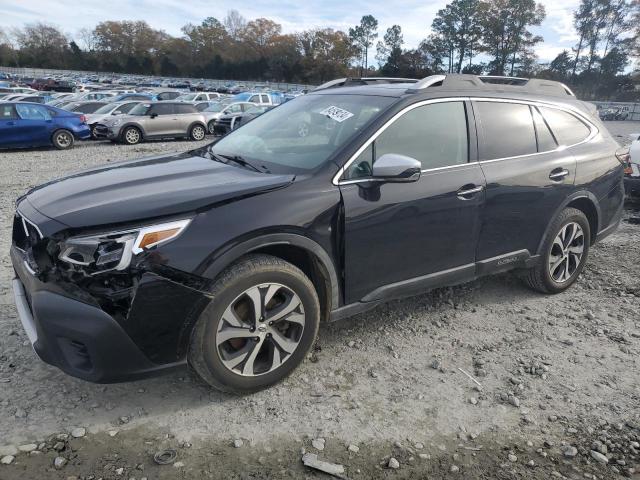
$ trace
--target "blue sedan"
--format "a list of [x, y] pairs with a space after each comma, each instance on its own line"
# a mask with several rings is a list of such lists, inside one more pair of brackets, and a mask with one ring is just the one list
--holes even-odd
[[86, 116], [46, 105], [32, 103], [0, 102], [0, 148], [17, 148], [47, 146], [53, 145], [57, 149], [70, 149], [76, 140], [90, 139], [91, 134], [90, 129], [86, 123]]

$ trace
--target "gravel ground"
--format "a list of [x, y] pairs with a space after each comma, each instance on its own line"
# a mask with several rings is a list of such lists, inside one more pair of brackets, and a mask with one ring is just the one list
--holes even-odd
[[[304, 451], [345, 466], [344, 478], [595, 478], [640, 477], [640, 385], [640, 208], [629, 205], [621, 229], [593, 249], [585, 271], [576, 286], [557, 296], [542, 296], [526, 288], [514, 274], [505, 274], [383, 305], [372, 311], [339, 323], [322, 326], [314, 353], [289, 379], [274, 388], [242, 398], [211, 391], [188, 372], [128, 384], [94, 385], [67, 376], [37, 359], [17, 319], [10, 288], [11, 268], [8, 255], [2, 258], [0, 321], [0, 427], [0, 463], [0, 478], [152, 478], [327, 478], [302, 466], [301, 455]], [[66, 153], [49, 150], [1, 152], [2, 241], [8, 251], [14, 200], [29, 187], [65, 173], [109, 161], [193, 148], [193, 142], [162, 142], [131, 147], [86, 143]], [[623, 135], [640, 130], [640, 122], [607, 122], [611, 131]], [[155, 465], [153, 453], [167, 448], [176, 449], [174, 465]]]

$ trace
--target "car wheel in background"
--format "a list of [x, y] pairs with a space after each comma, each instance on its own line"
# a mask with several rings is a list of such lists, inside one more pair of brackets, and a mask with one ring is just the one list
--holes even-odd
[[52, 138], [52, 142], [55, 148], [61, 150], [68, 149], [72, 147], [74, 143], [74, 136], [70, 131], [66, 130], [58, 130], [53, 133]]
[[212, 121], [208, 122], [207, 129], [208, 129], [208, 133], [212, 135], [215, 135], [215, 123], [212, 119]]
[[141, 133], [139, 129], [131, 126], [132, 127], [126, 127], [123, 131], [121, 135], [122, 141], [129, 145], [133, 145], [137, 144], [141, 141], [142, 137]]
[[189, 138], [192, 140], [196, 141], [200, 141], [204, 139], [206, 134], [206, 132], [204, 126], [200, 125], [194, 125], [191, 129], [189, 133]]
[[588, 256], [590, 245], [590, 225], [584, 213], [574, 208], [566, 208], [554, 219], [545, 237], [542, 249], [541, 262], [536, 266], [530, 269], [526, 279], [529, 286], [535, 290], [544, 293], [559, 293], [570, 287], [577, 279], [584, 267]]
[[190, 365], [206, 383], [220, 390], [237, 393], [247, 393], [265, 388], [283, 379], [300, 364], [311, 349], [318, 331], [320, 312], [318, 296], [311, 281], [300, 269], [281, 259], [267, 255], [249, 255], [229, 267], [220, 275], [211, 292], [211, 296], [214, 300], [207, 306], [194, 327], [188, 356]]

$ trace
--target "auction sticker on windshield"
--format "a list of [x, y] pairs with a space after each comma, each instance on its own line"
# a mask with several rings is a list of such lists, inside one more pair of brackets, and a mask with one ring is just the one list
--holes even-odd
[[339, 123], [351, 118], [354, 114], [348, 111], [335, 106], [330, 106], [320, 112], [321, 115], [325, 115]]

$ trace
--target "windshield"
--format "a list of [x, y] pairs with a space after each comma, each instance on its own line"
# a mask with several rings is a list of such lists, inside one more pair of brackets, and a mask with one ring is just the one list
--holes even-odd
[[310, 95], [294, 99], [258, 117], [241, 128], [232, 132], [211, 147], [212, 154], [224, 156], [240, 157], [254, 165], [265, 166], [270, 170], [288, 172], [302, 172], [317, 168], [358, 133], [383, 110], [395, 100], [388, 97], [333, 94], [335, 95]]
[[192, 101], [196, 99], [197, 94], [182, 94], [175, 99], [178, 101]]
[[128, 113], [131, 115], [143, 116], [147, 113], [151, 106], [151, 104], [149, 103], [141, 103], [137, 105]]
[[203, 110], [206, 112], [220, 112], [224, 107], [224, 105], [220, 103], [213, 103], [215, 104], [210, 104], [208, 107]]
[[107, 104], [97, 109], [94, 113], [97, 114], [107, 114], [111, 112], [114, 108], [116, 108], [117, 107], [112, 104]]

